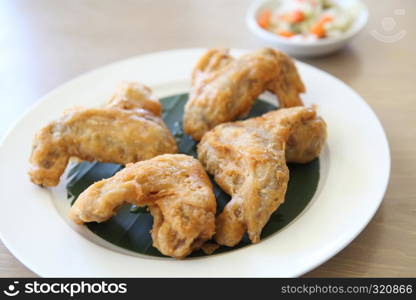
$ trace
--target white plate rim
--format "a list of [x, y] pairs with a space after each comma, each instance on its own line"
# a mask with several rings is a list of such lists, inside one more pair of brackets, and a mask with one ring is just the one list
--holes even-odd
[[[289, 277], [298, 276], [307, 272], [324, 262], [337, 253], [352, 241], [365, 227], [371, 219], [379, 206], [382, 200], [386, 190], [390, 172], [390, 154], [387, 139], [383, 129], [379, 121], [368, 105], [353, 91], [340, 81], [329, 74], [303, 63], [297, 62], [300, 69], [308, 69], [312, 70], [316, 73], [335, 82], [344, 89], [349, 91], [360, 102], [361, 108], [365, 110], [372, 123], [378, 128], [379, 143], [382, 147], [382, 155], [384, 159], [383, 163], [379, 189], [373, 196], [373, 204], [368, 210], [365, 216], [360, 222], [359, 226], [349, 233], [348, 238], [344, 238], [336, 243], [336, 247], [333, 247], [323, 255], [317, 257], [311, 262], [304, 263], [302, 268], [297, 267], [295, 270], [288, 270], [281, 272], [270, 270], [259, 269], [253, 266], [251, 269], [243, 268], [240, 274], [229, 272], [218, 271], [211, 268], [207, 273], [203, 269], [205, 264], [197, 264], [192, 268], [201, 269], [193, 275], [199, 277], [218, 277], [231, 276], [244, 277], [259, 276], [259, 277], [282, 276]], [[43, 97], [22, 116], [8, 132], [3, 138], [0, 147], [0, 153], [1, 155], [6, 143], [13, 134], [16, 129], [34, 110], [60, 90], [62, 90], [87, 77], [96, 74], [108, 71], [116, 67], [139, 59], [143, 60], [172, 55], [191, 55], [198, 56], [206, 49], [196, 49], [185, 49], [159, 52], [131, 58], [105, 66], [82, 75], [55, 89]], [[32, 259], [28, 259], [27, 250], [16, 247], [16, 242], [10, 234], [10, 231], [4, 222], [0, 221], [0, 237], [8, 249], [21, 261], [33, 271], [42, 276], [112, 276], [111, 273], [105, 272], [100, 268], [91, 273], [86, 273], [82, 269], [80, 274], [68, 273], [64, 271], [60, 272], [53, 268], [48, 273], [48, 267], [40, 267], [38, 262]], [[183, 263], [189, 263], [185, 261], [173, 262], [175, 273], [170, 272], [170, 276], [188, 277], [191, 273]], [[259, 244], [245, 248], [250, 249], [260, 248], [263, 243], [263, 247], [270, 247], [271, 238]], [[244, 256], [244, 260], [255, 260], [257, 251], [252, 250]], [[225, 260], [219, 256], [210, 256], [213, 266]], [[76, 253], [71, 256], [74, 260], [78, 260], [85, 262], [86, 257]], [[132, 273], [124, 273], [117, 270], [114, 276], [137, 276]], [[164, 277], [163, 271], [159, 274], [149, 271], [149, 277]], [[94, 245], [92, 252], [96, 254], [101, 251], [96, 252], [98, 246]], [[123, 255], [117, 253], [117, 259], [123, 260]], [[45, 265], [45, 258], [37, 257]], [[232, 50], [236, 53], [241, 53], [245, 50]], [[32, 196], [36, 197], [40, 195], [33, 191]], [[51, 208], [51, 203], [43, 206]], [[5, 210], [1, 210], [0, 215], [4, 215]], [[105, 256], [100, 258], [104, 260], [106, 255], [101, 253], [99, 254]], [[0, 179], [6, 174], [0, 173]], [[85, 241], [83, 241], [81, 247], [85, 246]], [[241, 262], [242, 256], [236, 260]], [[0, 162], [4, 159], [0, 156]], [[40, 248], [45, 247], [41, 244]], [[63, 223], [61, 225], [68, 226]]]

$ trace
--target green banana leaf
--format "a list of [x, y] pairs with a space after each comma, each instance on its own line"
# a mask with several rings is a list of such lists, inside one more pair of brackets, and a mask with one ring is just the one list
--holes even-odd
[[[126, 249], [143, 254], [155, 256], [163, 256], [152, 244], [150, 233], [152, 227], [153, 219], [146, 207], [137, 207], [133, 205], [126, 205], [119, 209], [118, 213], [108, 221], [101, 223], [90, 222], [86, 225], [91, 231], [109, 242]], [[285, 202], [280, 207], [272, 216], [262, 232], [261, 239], [266, 238], [274, 234], [286, 226], [302, 212], [311, 200], [316, 190], [319, 180], [319, 158], [307, 164], [289, 164], [290, 176]], [[123, 168], [123, 166], [109, 163], [83, 162], [74, 166], [68, 174], [68, 182], [67, 187], [68, 199], [73, 203], [81, 192], [96, 181], [110, 177]], [[184, 106], [188, 98], [188, 93], [160, 99], [164, 109], [163, 119], [175, 137], [179, 148], [179, 152], [196, 157], [196, 142], [182, 131], [182, 122]], [[266, 112], [277, 109], [277, 107], [259, 99], [254, 105], [247, 118], [261, 115]], [[210, 176], [214, 188], [214, 192], [218, 203], [217, 214], [221, 212], [231, 197], [221, 190]], [[246, 246], [250, 244], [246, 235], [238, 246], [231, 248], [222, 246], [213, 254], [229, 251]], [[201, 251], [196, 251], [190, 257], [206, 255]]]

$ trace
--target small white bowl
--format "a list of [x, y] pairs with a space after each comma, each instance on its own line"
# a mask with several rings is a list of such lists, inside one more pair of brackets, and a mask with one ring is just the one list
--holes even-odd
[[294, 40], [289, 38], [281, 37], [266, 30], [260, 27], [257, 22], [258, 17], [261, 11], [266, 8], [271, 8], [279, 2], [279, 0], [260, 0], [254, 2], [249, 8], [246, 17], [246, 21], [250, 30], [256, 35], [268, 44], [283, 51], [289, 55], [301, 57], [307, 57], [322, 56], [336, 51], [340, 49], [344, 46], [364, 28], [368, 20], [368, 9], [361, 1], [357, 0], [332, 0], [341, 6], [358, 5], [359, 12], [349, 30], [339, 37], [333, 37], [315, 40]]

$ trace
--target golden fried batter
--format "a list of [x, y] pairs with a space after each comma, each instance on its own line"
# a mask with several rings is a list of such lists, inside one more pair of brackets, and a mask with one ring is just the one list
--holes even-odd
[[[306, 163], [311, 161], [319, 156], [327, 137], [326, 124], [324, 120], [320, 117], [317, 117], [300, 124], [289, 137], [286, 143], [286, 161], [289, 163]], [[267, 117], [268, 113], [263, 116]], [[271, 111], [270, 115], [274, 115]]]
[[102, 180], [92, 185], [81, 194], [72, 207], [69, 214], [70, 218], [77, 223], [90, 222], [102, 222], [112, 217], [116, 212], [117, 208], [126, 203], [130, 203], [140, 206], [148, 206], [154, 218], [153, 228], [151, 233], [153, 240], [153, 246], [160, 250], [163, 254], [177, 258], [182, 258], [199, 248], [215, 234], [215, 222], [216, 202], [209, 179], [200, 162], [190, 156], [178, 154], [167, 154], [158, 156], [152, 159], [128, 165], [111, 178]]
[[[208, 172], [214, 175], [214, 179], [223, 190], [232, 196], [231, 200], [217, 218], [215, 239], [220, 245], [233, 246], [239, 243], [246, 230], [252, 243], [259, 242], [261, 232], [271, 215], [284, 201], [289, 175], [285, 157], [285, 144], [288, 139], [292, 139], [288, 156], [294, 161], [300, 161], [305, 162], [318, 156], [324, 142], [326, 134], [326, 126], [322, 119], [317, 117], [314, 110], [303, 107], [294, 107], [275, 111], [264, 114], [263, 116], [242, 121], [222, 124], [205, 134], [198, 147], [198, 157]], [[309, 136], [304, 134], [307, 129], [318, 130]], [[298, 139], [305, 137], [305, 141]]]
[[119, 163], [124, 164], [148, 159], [160, 154], [177, 152], [176, 142], [160, 117], [161, 107], [159, 102], [151, 96], [151, 89], [139, 83], [123, 83], [111, 99], [106, 107], [86, 109], [82, 108], [76, 108], [69, 110], [59, 119], [48, 124], [37, 133], [34, 139], [32, 153], [30, 159], [31, 167], [29, 174], [32, 182], [45, 186], [54, 186], [58, 184], [60, 177], [64, 171], [70, 157], [76, 157], [82, 160]]
[[276, 50], [264, 48], [234, 59], [228, 54], [228, 50], [220, 49], [212, 49], [202, 56], [194, 69], [192, 77], [192, 89], [189, 100], [185, 107], [184, 122], [184, 129], [187, 134], [192, 136], [194, 140], [200, 140], [204, 134], [218, 124], [234, 120], [248, 113], [257, 97], [267, 89], [278, 96], [281, 107], [289, 107], [303, 105], [298, 93], [303, 93], [305, 89], [294, 64], [290, 57]]

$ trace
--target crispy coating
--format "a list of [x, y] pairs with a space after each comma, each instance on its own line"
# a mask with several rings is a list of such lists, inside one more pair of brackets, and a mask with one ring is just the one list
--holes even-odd
[[[326, 126], [322, 119], [317, 117], [314, 110], [303, 107], [282, 109], [264, 114], [263, 116], [242, 121], [222, 124], [217, 126], [205, 135], [198, 146], [198, 157], [208, 172], [214, 175], [214, 179], [223, 190], [232, 196], [231, 200], [217, 218], [215, 239], [220, 245], [233, 246], [239, 243], [246, 230], [252, 243], [259, 242], [261, 232], [271, 215], [284, 201], [289, 175], [285, 157], [285, 146], [287, 141], [291, 136], [294, 141], [289, 155], [291, 159], [304, 162], [318, 156], [326, 137]], [[320, 131], [308, 136], [304, 133], [311, 128], [316, 128]], [[307, 138], [304, 146], [299, 138]], [[319, 126], [314, 125], [321, 122]], [[319, 134], [321, 138], [316, 138]]]
[[290, 107], [303, 105], [299, 95], [305, 91], [303, 83], [291, 58], [277, 50], [265, 48], [244, 55], [237, 59], [232, 58], [226, 49], [211, 49], [201, 57], [194, 69], [192, 77], [192, 89], [189, 100], [185, 107], [184, 122], [184, 129], [187, 134], [192, 136], [194, 140], [199, 141], [205, 133], [220, 123], [232, 121], [248, 113], [257, 97], [266, 90], [275, 93], [278, 97], [281, 107]]
[[152, 112], [155, 116], [160, 116], [162, 108], [160, 103], [158, 99], [153, 95], [150, 88], [138, 82], [122, 82], [114, 94], [108, 102], [107, 107], [111, 108], [115, 108], [127, 110], [133, 110], [137, 109]]
[[163, 254], [177, 258], [182, 258], [188, 255], [193, 251], [200, 248], [207, 240], [211, 239], [215, 232], [215, 222], [216, 202], [210, 181], [200, 162], [190, 156], [178, 154], [166, 154], [144, 161], [128, 165], [111, 178], [102, 180], [88, 187], [78, 198], [69, 212], [69, 216], [75, 223], [92, 222], [103, 222], [112, 217], [120, 206], [126, 203], [130, 203], [139, 206], [148, 206], [154, 218], [153, 228], [151, 232], [154, 246]]
[[66, 111], [61, 118], [48, 124], [37, 133], [34, 139], [32, 153], [30, 159], [31, 167], [29, 174], [32, 182], [45, 186], [54, 186], [58, 184], [60, 177], [64, 171], [70, 157], [76, 157], [82, 160], [119, 163], [124, 164], [148, 159], [160, 154], [177, 152], [176, 142], [160, 117], [161, 107], [159, 102], [151, 96], [151, 89], [139, 83], [123, 83], [105, 107], [88, 109], [76, 108]]
[[320, 154], [327, 137], [327, 127], [325, 121], [319, 116], [299, 125], [293, 133], [289, 137], [286, 143], [286, 161], [289, 163], [307, 163], [318, 157]]

